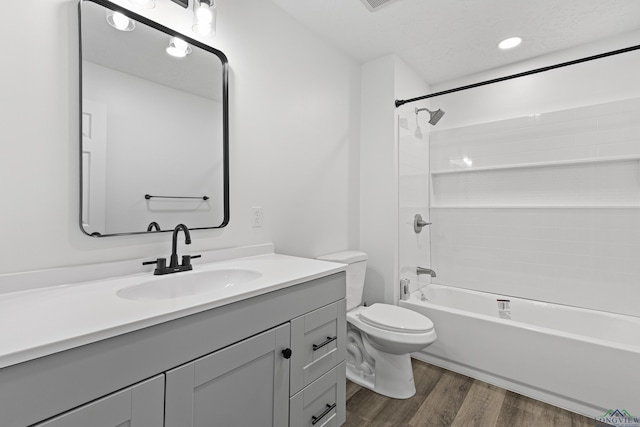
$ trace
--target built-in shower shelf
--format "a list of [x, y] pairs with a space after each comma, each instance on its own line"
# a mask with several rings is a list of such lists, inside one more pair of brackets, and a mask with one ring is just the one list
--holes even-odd
[[640, 207], [640, 155], [607, 157], [525, 164], [478, 168], [431, 174], [431, 199], [432, 207], [465, 208], [503, 208], [526, 209], [544, 208], [555, 209], [571, 208], [586, 209], [612, 209]]
[[622, 156], [595, 158], [576, 159], [555, 161], [528, 163], [502, 165], [479, 167], [474, 167], [455, 169], [437, 170], [431, 171], [431, 175], [438, 175], [464, 173], [478, 172], [500, 170], [504, 170], [530, 168], [538, 168], [571, 165], [593, 164], [602, 163], [608, 163], [626, 161], [640, 160], [640, 156], [636, 155], [637, 156]]

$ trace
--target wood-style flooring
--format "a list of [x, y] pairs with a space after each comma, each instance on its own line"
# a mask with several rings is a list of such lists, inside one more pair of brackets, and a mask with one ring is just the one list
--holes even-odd
[[416, 360], [412, 360], [417, 394], [410, 399], [398, 400], [379, 395], [348, 381], [346, 390], [347, 404], [347, 417], [344, 427], [509, 427], [594, 427], [594, 420], [462, 375]]

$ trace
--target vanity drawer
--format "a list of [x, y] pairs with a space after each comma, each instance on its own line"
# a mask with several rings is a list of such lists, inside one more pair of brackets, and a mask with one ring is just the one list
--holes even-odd
[[346, 357], [346, 302], [344, 299], [335, 303], [326, 306], [294, 319], [291, 322], [291, 345], [292, 351], [290, 381], [290, 396], [295, 394], [343, 361]]
[[290, 400], [290, 427], [339, 427], [346, 421], [346, 360], [337, 366], [295, 395]]

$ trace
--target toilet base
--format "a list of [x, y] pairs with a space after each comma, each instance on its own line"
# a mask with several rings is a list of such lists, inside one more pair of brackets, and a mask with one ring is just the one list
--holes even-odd
[[352, 363], [347, 362], [346, 375], [349, 380], [361, 386], [371, 390], [379, 394], [396, 399], [407, 399], [415, 395], [416, 391], [414, 381], [410, 355], [409, 354], [397, 355], [379, 352], [367, 345], [367, 349], [375, 362], [375, 366], [373, 374], [367, 374], [357, 370]]

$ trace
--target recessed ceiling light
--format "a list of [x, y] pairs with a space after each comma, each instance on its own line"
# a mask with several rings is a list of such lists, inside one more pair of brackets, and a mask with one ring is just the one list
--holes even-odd
[[519, 37], [511, 37], [501, 41], [498, 45], [499, 48], [504, 50], [511, 49], [521, 44], [523, 38]]

